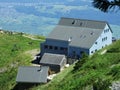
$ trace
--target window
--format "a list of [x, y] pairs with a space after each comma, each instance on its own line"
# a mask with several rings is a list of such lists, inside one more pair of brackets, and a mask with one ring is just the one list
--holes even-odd
[[60, 50], [64, 50], [64, 48], [62, 47], [60, 47]]
[[73, 51], [73, 55], [76, 55], [76, 53], [77, 52]]
[[106, 30], [104, 30], [104, 33], [106, 33]]
[[55, 45], [54, 50], [58, 50], [58, 47], [56, 46]]
[[44, 48], [47, 49], [48, 49], [48, 45], [45, 45]]
[[109, 29], [105, 29], [107, 30], [104, 30], [104, 34], [105, 33], [109, 32]]
[[105, 41], [105, 38], [102, 38], [102, 41]]
[[76, 52], [74, 51], [72, 51], [72, 57], [76, 58], [74, 57], [76, 57]]
[[53, 49], [53, 46], [49, 46], [49, 49]]
[[65, 48], [64, 47], [64, 51], [67, 51], [69, 49]]
[[90, 52], [93, 53], [93, 51]]
[[97, 44], [97, 42], [94, 43]]
[[64, 47], [60, 47], [60, 50], [65, 51], [69, 50], [68, 49]]
[[107, 37], [105, 37], [105, 40], [107, 40]]
[[97, 50], [98, 49], [95, 49], [95, 53]]
[[103, 40], [101, 41], [106, 41], [107, 39], [107, 37], [105, 37], [101, 39]]
[[81, 51], [80, 54], [83, 54], [84, 52], [85, 51]]

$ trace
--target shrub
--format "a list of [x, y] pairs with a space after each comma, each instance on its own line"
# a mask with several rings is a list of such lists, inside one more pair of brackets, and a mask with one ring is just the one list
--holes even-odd
[[82, 66], [86, 61], [87, 59], [88, 61], [88, 56], [85, 52], [84, 54], [83, 52], [82, 57], [75, 65], [73, 71], [79, 70], [80, 66], [81, 68]]
[[110, 90], [109, 86], [111, 85], [111, 80], [110, 79], [106, 79], [98, 78], [93, 84], [93, 90]]
[[120, 78], [120, 65], [116, 65], [114, 66], [113, 66], [109, 72], [108, 71], [107, 75], [112, 75], [113, 79], [116, 80], [119, 78]]

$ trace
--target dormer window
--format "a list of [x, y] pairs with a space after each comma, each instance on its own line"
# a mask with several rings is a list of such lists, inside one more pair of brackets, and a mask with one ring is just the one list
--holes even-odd
[[75, 20], [73, 20], [72, 24], [75, 24]]
[[86, 38], [86, 36], [85, 34], [83, 38]]
[[80, 22], [80, 26], [82, 26], [82, 22]]
[[83, 35], [80, 35], [80, 37], [81, 39]]
[[89, 33], [92, 35], [95, 33], [93, 32]]

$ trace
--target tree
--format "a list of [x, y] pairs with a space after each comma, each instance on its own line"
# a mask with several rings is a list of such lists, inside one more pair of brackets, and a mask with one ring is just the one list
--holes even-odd
[[93, 5], [94, 7], [99, 9], [104, 12], [108, 12], [108, 11], [113, 9], [114, 10], [116, 8], [120, 9], [120, 0], [93, 0]]
[[75, 64], [73, 71], [79, 70], [86, 61], [87, 59], [88, 61], [88, 55], [86, 53], [82, 53], [82, 56], [80, 60], [76, 63]]

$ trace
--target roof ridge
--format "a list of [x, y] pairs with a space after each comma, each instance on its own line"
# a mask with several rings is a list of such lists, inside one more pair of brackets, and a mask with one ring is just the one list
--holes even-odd
[[[97, 30], [102, 30], [104, 29], [94, 28], [90, 28], [81, 26], [80, 28], [88, 29]], [[69, 27], [65, 25], [64, 25], [57, 25], [63, 27]], [[75, 26], [69, 26], [71, 27], [77, 27]], [[79, 27], [78, 26], [78, 28], [79, 28]]]
[[100, 22], [109, 23], [106, 21], [92, 20], [93, 19], [89, 20], [91, 19], [85, 19], [75, 18], [69, 17], [71, 18], [65, 17], [61, 17], [61, 19], [69, 19], [80, 20], [89, 21]]

